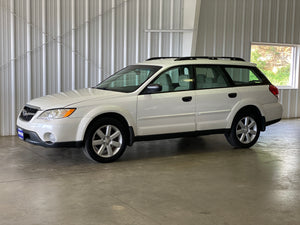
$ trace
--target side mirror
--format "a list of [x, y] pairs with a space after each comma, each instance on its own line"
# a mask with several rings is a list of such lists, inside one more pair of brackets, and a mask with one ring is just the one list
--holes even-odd
[[158, 84], [149, 84], [146, 89], [146, 92], [144, 93], [151, 94], [156, 93], [162, 91], [162, 86]]

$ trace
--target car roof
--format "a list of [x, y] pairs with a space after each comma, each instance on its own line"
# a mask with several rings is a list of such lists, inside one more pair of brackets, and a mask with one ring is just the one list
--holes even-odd
[[183, 65], [222, 65], [241, 66], [256, 67], [256, 64], [244, 61], [243, 59], [235, 57], [173, 57], [175, 58], [167, 57], [154, 57], [156, 58], [151, 58], [143, 62], [139, 63], [139, 65], [145, 65], [160, 66], [165, 68], [168, 67]]

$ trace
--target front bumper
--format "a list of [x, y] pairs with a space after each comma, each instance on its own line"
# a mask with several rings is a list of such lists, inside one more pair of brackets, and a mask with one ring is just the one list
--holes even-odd
[[80, 122], [81, 118], [72, 118], [70, 117], [61, 119], [49, 120], [42, 120], [38, 118], [40, 111], [29, 121], [24, 121], [18, 117], [17, 122], [17, 130], [21, 128], [21, 133], [23, 133], [23, 137], [18, 136], [25, 141], [30, 143], [47, 147], [77, 147], [82, 145], [83, 141], [81, 138], [77, 139], [77, 135], [79, 130], [78, 125]]
[[60, 147], [80, 147], [83, 145], [83, 141], [79, 141], [61, 142], [55, 142], [55, 143], [47, 141], [43, 141], [36, 132], [23, 129], [23, 128], [17, 126], [17, 133], [19, 134], [21, 130], [22, 131], [22, 135], [19, 135], [20, 140], [21, 139], [27, 142], [32, 144], [41, 146], [46, 147], [51, 147], [55, 148]]

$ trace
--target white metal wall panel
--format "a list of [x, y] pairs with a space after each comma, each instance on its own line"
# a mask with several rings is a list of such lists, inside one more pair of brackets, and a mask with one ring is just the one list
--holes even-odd
[[[0, 85], [1, 90], [0, 117], [0, 135], [10, 135], [15, 134], [15, 122], [17, 114], [25, 103], [30, 99], [57, 92], [93, 86], [117, 70], [127, 65], [132, 64], [152, 56], [181, 56], [182, 33], [171, 31], [175, 29], [183, 29], [182, 24], [182, 0], [36, 0], [1, 0], [0, 7]], [[164, 28], [163, 32], [149, 32], [146, 30], [157, 30]]]
[[[273, 43], [300, 44], [300, 13], [300, 1], [296, 0], [202, 0], [201, 5], [198, 32], [198, 37], [196, 55], [238, 56], [250, 61], [250, 52], [251, 42], [266, 42]], [[300, 94], [298, 89], [282, 89], [280, 92], [280, 100], [284, 107], [283, 117], [286, 118], [300, 117], [300, 103], [299, 105]]]
[[[29, 53], [29, 57], [31, 57], [31, 72], [26, 75], [31, 78], [30, 86], [26, 87], [27, 89], [31, 89], [31, 98], [35, 98], [43, 95], [44, 79], [45, 75], [44, 71], [43, 62], [44, 51], [46, 47], [45, 39], [45, 35], [43, 24], [44, 20], [43, 19], [45, 11], [44, 1], [39, 0], [27, 1], [27, 4], [30, 4], [30, 15], [28, 15], [27, 24], [31, 24], [30, 27], [30, 39], [31, 47], [28, 49]], [[35, 23], [32, 22], [35, 21]]]
[[11, 104], [11, 100], [14, 96], [11, 90], [12, 85], [11, 68], [14, 64], [14, 60], [12, 57], [10, 48], [11, 44], [10, 35], [11, 35], [10, 30], [13, 25], [13, 21], [11, 19], [11, 14], [14, 13], [14, 7], [11, 7], [11, 2], [6, 0], [1, 8], [1, 12], [0, 19], [1, 23], [0, 28], [0, 39], [1, 43], [0, 60], [1, 70], [0, 74], [1, 98], [1, 105], [0, 109], [1, 115], [1, 121], [0, 125], [1, 129], [1, 133], [6, 134], [10, 134], [12, 131], [11, 125], [13, 120], [10, 116], [6, 116], [11, 114], [12, 108]]

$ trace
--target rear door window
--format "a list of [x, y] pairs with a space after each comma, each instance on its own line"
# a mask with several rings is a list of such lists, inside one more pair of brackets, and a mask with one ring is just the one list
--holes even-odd
[[203, 89], [220, 88], [228, 87], [229, 83], [223, 70], [218, 66], [210, 66], [198, 65], [196, 66], [195, 67], [196, 87], [197, 90]]

